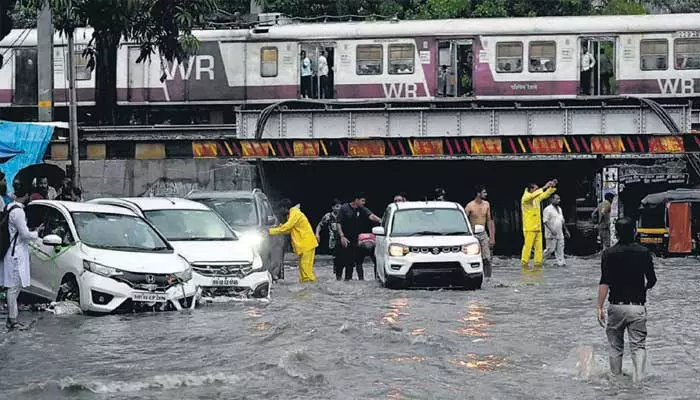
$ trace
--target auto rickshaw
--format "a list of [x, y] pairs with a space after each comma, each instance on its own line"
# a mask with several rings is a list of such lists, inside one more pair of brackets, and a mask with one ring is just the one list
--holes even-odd
[[641, 202], [637, 224], [637, 241], [641, 244], [646, 246], [660, 256], [677, 255], [687, 255], [700, 252], [700, 189], [675, 189], [647, 195]]

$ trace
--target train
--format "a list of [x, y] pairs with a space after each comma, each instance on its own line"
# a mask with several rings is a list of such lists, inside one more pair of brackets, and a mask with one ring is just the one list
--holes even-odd
[[[652, 98], [694, 98], [700, 91], [700, 14], [675, 14], [671, 15], [509, 18], [298, 23], [279, 18], [242, 29], [215, 29], [194, 31], [200, 42], [198, 51], [182, 62], [167, 63], [155, 56], [148, 62], [137, 63], [139, 44], [124, 42], [117, 51], [117, 104], [126, 107], [150, 106], [176, 110], [185, 107], [212, 110], [247, 104], [267, 104], [306, 97], [336, 102], [419, 100], [423, 101], [538, 100], [552, 101], [610, 96], [636, 96]], [[0, 109], [37, 106], [37, 31], [30, 29], [14, 29], [0, 44], [5, 61], [0, 71]], [[93, 106], [95, 99], [95, 72], [89, 69], [81, 51], [89, 42], [92, 32], [90, 28], [79, 28], [75, 35], [78, 106]], [[54, 39], [55, 107], [65, 107], [68, 84], [65, 72], [66, 38], [57, 34]], [[303, 88], [302, 69], [307, 58], [311, 65], [310, 86]], [[584, 72], [582, 62], [584, 51], [592, 58], [592, 68]]]

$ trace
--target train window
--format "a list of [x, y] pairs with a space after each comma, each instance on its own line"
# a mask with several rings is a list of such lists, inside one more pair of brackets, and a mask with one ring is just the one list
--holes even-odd
[[641, 40], [640, 45], [640, 68], [642, 71], [667, 70], [668, 66], [668, 41], [665, 39], [651, 39], [649, 40]]
[[92, 76], [92, 70], [88, 66], [89, 58], [82, 55], [86, 47], [85, 45], [74, 45], [74, 60], [75, 80], [90, 80]]
[[545, 42], [530, 42], [529, 47], [529, 72], [554, 72], [556, 68], [556, 42], [552, 41]]
[[675, 68], [681, 70], [700, 69], [700, 39], [676, 39], [674, 43], [675, 55]]
[[383, 45], [358, 45], [356, 51], [356, 71], [357, 75], [381, 75], [383, 71]]
[[523, 46], [521, 42], [503, 42], [501, 43], [497, 43], [496, 50], [496, 62], [497, 64], [496, 71], [500, 73], [515, 73], [522, 72], [523, 68], [522, 66], [523, 56]]
[[262, 47], [261, 50], [261, 58], [260, 71], [261, 77], [276, 77], [278, 74], [278, 49], [275, 47]]
[[388, 57], [389, 65], [389, 74], [413, 74], [414, 70], [415, 54], [415, 49], [413, 44], [391, 44], [389, 47], [389, 53]]

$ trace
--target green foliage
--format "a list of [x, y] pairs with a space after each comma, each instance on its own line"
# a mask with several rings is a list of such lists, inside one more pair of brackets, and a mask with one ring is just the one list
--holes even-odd
[[606, 15], [642, 15], [647, 14], [647, 10], [644, 4], [641, 4], [633, 1], [631, 2], [628, 0], [608, 0], [606, 5], [600, 12], [601, 14]]

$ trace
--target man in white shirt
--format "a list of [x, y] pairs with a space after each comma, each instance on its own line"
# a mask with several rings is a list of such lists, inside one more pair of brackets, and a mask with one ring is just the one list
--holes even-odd
[[556, 194], [552, 196], [551, 204], [544, 209], [543, 214], [543, 221], [545, 229], [546, 248], [545, 253], [545, 259], [554, 253], [556, 260], [556, 266], [566, 266], [564, 254], [565, 238], [570, 238], [570, 234], [565, 225], [565, 220], [560, 205], [560, 196]]
[[582, 93], [586, 95], [590, 95], [591, 87], [591, 80], [593, 68], [595, 65], [596, 61], [592, 54], [589, 51], [587, 46], [583, 45], [582, 49], [581, 68], [581, 81]]
[[311, 96], [312, 78], [312, 67], [310, 59], [307, 56], [305, 51], [301, 51], [301, 98], [308, 98]]
[[321, 51], [318, 60], [318, 72], [320, 79], [319, 98], [328, 98], [328, 79], [329, 69], [325, 51]]

